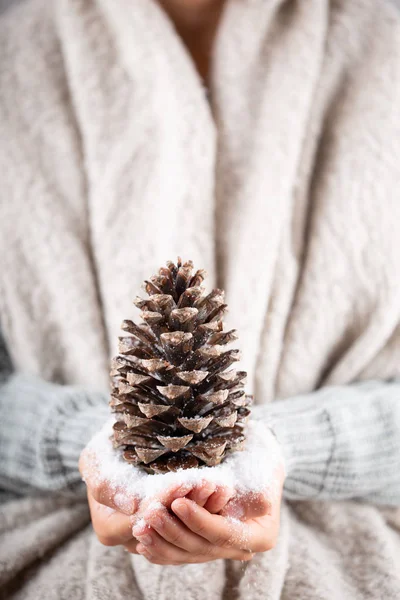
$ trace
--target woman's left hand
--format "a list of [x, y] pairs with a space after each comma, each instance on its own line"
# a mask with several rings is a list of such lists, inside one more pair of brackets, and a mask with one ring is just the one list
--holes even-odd
[[257, 553], [272, 549], [276, 543], [279, 531], [281, 497], [284, 479], [284, 470], [282, 466], [276, 474], [277, 486], [273, 495], [265, 493], [252, 493], [247, 496], [233, 497], [217, 515], [207, 510], [207, 503], [203, 508], [189, 498], [180, 498], [173, 501], [171, 507], [173, 514], [164, 506], [146, 511], [140, 515], [144, 518], [133, 527], [133, 534], [137, 540], [126, 545], [127, 549], [143, 555], [152, 563], [166, 565], [178, 565], [190, 563], [201, 563], [221, 559], [248, 561]]

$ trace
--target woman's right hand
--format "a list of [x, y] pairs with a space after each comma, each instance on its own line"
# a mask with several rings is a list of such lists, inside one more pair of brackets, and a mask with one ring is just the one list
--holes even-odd
[[129, 552], [136, 553], [136, 546], [139, 542], [134, 537], [132, 533], [133, 526], [152, 501], [157, 500], [169, 510], [174, 500], [185, 497], [195, 502], [200, 506], [205, 506], [210, 513], [218, 513], [226, 504], [234, 492], [226, 488], [216, 488], [215, 484], [206, 481], [194, 487], [188, 484], [172, 486], [161, 493], [155, 498], [141, 500], [137, 497], [127, 496], [122, 489], [115, 489], [107, 482], [100, 478], [95, 454], [89, 449], [85, 448], [80, 456], [79, 469], [87, 488], [87, 493], [93, 528], [100, 542], [107, 546], [124, 545]]
[[132, 541], [132, 527], [130, 519], [137, 511], [139, 507], [139, 500], [133, 496], [129, 498], [124, 494], [122, 490], [116, 490], [109, 484], [100, 478], [95, 454], [90, 449], [85, 448], [81, 454], [79, 462], [79, 469], [82, 477], [87, 487], [87, 494], [92, 523], [95, 532], [100, 542], [108, 546], [120, 545]]

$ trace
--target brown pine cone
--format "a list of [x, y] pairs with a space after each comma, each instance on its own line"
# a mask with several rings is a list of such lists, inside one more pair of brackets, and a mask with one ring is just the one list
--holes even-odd
[[149, 473], [164, 473], [190, 467], [218, 465], [231, 452], [242, 449], [245, 441], [244, 425], [250, 413], [251, 397], [244, 392], [245, 372], [227, 369], [240, 358], [238, 349], [227, 349], [226, 345], [237, 339], [235, 330], [223, 332], [223, 319], [227, 306], [224, 302], [224, 291], [215, 288], [206, 296], [202, 285], [205, 275], [203, 269], [193, 273], [193, 263], [189, 261], [183, 264], [179, 258], [177, 264], [170, 262], [144, 285], [149, 299], [136, 298], [135, 305], [142, 310], [143, 323], [138, 325], [128, 319], [123, 322], [122, 329], [130, 335], [119, 338], [119, 355], [113, 359], [111, 375], [112, 391], [110, 405], [116, 417], [112, 439], [115, 448], [122, 448], [125, 460], [135, 465], [139, 465]]

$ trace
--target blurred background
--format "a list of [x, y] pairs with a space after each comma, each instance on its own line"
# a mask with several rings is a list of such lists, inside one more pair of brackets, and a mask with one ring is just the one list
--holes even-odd
[[8, 7], [22, 0], [0, 0], [0, 13], [4, 12]]

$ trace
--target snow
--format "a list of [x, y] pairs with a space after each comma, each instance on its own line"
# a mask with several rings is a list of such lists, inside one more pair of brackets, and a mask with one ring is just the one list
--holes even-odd
[[155, 497], [169, 488], [184, 485], [188, 491], [197, 484], [207, 481], [212, 482], [219, 486], [226, 486], [234, 489], [238, 495], [261, 492], [266, 492], [270, 495], [277, 490], [276, 474], [278, 466], [283, 464], [283, 459], [280, 447], [275, 437], [268, 427], [261, 422], [252, 420], [247, 423], [246, 430], [246, 444], [243, 450], [232, 453], [219, 465], [212, 467], [202, 467], [187, 469], [183, 469], [165, 474], [148, 474], [137, 467], [126, 462], [122, 457], [121, 452], [114, 449], [110, 440], [114, 418], [112, 418], [104, 426], [92, 439], [88, 444], [88, 448], [94, 455], [98, 470], [96, 478], [100, 481], [106, 481], [110, 489], [129, 498], [135, 497], [140, 500]]

